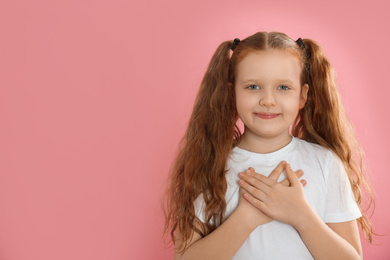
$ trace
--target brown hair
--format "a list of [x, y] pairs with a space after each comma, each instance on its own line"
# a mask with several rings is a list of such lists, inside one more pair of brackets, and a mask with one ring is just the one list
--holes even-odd
[[[180, 142], [177, 156], [171, 168], [168, 181], [169, 185], [166, 190], [163, 198], [165, 219], [164, 236], [170, 231], [171, 240], [175, 245], [175, 230], [178, 229], [185, 242], [182, 246], [183, 253], [186, 249], [193, 229], [203, 237], [217, 228], [217, 224], [222, 222], [222, 218], [226, 208], [225, 194], [227, 189], [225, 165], [230, 152], [240, 142], [242, 134], [237, 125], [238, 116], [236, 108], [234, 84], [237, 64], [250, 52], [271, 49], [279, 49], [288, 51], [298, 56], [302, 70], [300, 79], [301, 85], [307, 83], [309, 88], [307, 101], [304, 108], [300, 110], [292, 128], [293, 135], [309, 142], [319, 144], [335, 152], [341, 159], [347, 172], [356, 201], [362, 213], [362, 217], [358, 219], [366, 238], [372, 244], [372, 224], [364, 213], [369, 209], [374, 200], [364, 162], [364, 154], [355, 134], [352, 124], [348, 119], [341, 102], [336, 84], [336, 79], [334, 70], [321, 47], [314, 41], [310, 39], [302, 39], [306, 47], [302, 50], [296, 42], [283, 33], [277, 32], [259, 32], [242, 40], [235, 48], [232, 55], [230, 50], [234, 41], [226, 41], [220, 44], [213, 56], [201, 83], [195, 102], [192, 114], [185, 134]], [[194, 202], [202, 192], [204, 197], [206, 222], [203, 224], [195, 214]], [[370, 203], [366, 209], [362, 210], [362, 187], [369, 193]], [[196, 229], [194, 222], [198, 223], [202, 230]]]

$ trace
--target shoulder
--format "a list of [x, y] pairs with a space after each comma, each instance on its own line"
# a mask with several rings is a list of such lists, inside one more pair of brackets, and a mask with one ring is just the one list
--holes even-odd
[[304, 155], [311, 158], [315, 158], [320, 161], [327, 162], [335, 155], [332, 151], [318, 144], [312, 143], [302, 139], [296, 138], [295, 138], [297, 145], [296, 144], [296, 149], [300, 151]]
[[329, 149], [318, 144], [313, 143], [297, 138], [297, 143], [296, 148], [299, 152], [299, 156], [304, 160], [304, 164], [308, 165], [312, 165], [316, 169], [317, 169], [321, 172], [325, 182], [326, 184], [330, 174], [335, 175], [339, 175], [338, 172], [343, 172], [343, 164], [337, 154]]
[[306, 154], [304, 158], [306, 161], [311, 159], [313, 163], [314, 162], [319, 165], [322, 171], [325, 182], [326, 183], [330, 184], [331, 182], [335, 183], [339, 183], [344, 182], [347, 175], [344, 166], [344, 164], [338, 155], [333, 151], [318, 144], [311, 143], [304, 140], [298, 139], [298, 144], [299, 142], [300, 149], [304, 150]]

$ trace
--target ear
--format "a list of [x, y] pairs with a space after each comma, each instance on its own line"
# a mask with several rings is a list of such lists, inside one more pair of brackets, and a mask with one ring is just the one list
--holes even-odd
[[299, 109], [302, 109], [304, 107], [307, 100], [307, 94], [309, 89], [309, 85], [307, 83], [303, 85], [301, 91], [299, 105]]

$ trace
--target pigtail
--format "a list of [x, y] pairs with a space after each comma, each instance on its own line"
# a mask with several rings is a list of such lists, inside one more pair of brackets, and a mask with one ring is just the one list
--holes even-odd
[[[349, 178], [356, 201], [362, 213], [362, 217], [358, 219], [366, 238], [372, 243], [372, 225], [370, 221], [363, 212], [367, 210], [374, 202], [371, 188], [366, 175], [366, 168], [363, 149], [358, 141], [352, 124], [348, 118], [340, 98], [336, 83], [335, 71], [326, 56], [323, 50], [315, 41], [308, 39], [304, 39], [305, 49], [304, 48], [305, 63], [303, 67], [301, 78], [301, 82], [309, 84], [308, 98], [304, 108], [300, 110], [299, 115], [296, 119], [292, 133], [293, 135], [310, 142], [319, 144], [331, 150], [337, 154], [343, 162]], [[362, 186], [370, 194], [370, 202], [368, 206], [364, 211], [362, 208]]]
[[[348, 153], [347, 149], [343, 149], [345, 144], [349, 142], [348, 138], [351, 126], [348, 120], [341, 102], [336, 83], [336, 79], [334, 70], [323, 51], [314, 41], [305, 39], [306, 50], [305, 48], [306, 61], [303, 72], [303, 82], [309, 83], [309, 88], [307, 102], [304, 108], [300, 112], [300, 121], [294, 130], [299, 132], [300, 137], [310, 142], [316, 143], [333, 150], [337, 153], [337, 150], [341, 150], [341, 153]], [[335, 135], [335, 133], [340, 133], [345, 132], [343, 135]]]
[[[193, 229], [203, 237], [215, 229], [222, 221], [226, 206], [225, 195], [227, 188], [225, 165], [229, 154], [234, 144], [240, 141], [241, 134], [236, 124], [238, 117], [235, 104], [235, 94], [233, 86], [229, 81], [230, 60], [232, 41], [225, 41], [216, 50], [209, 64], [200, 86], [186, 132], [180, 143], [179, 151], [170, 173], [169, 186], [166, 192], [167, 211], [163, 208], [166, 220], [164, 234], [170, 229], [171, 239], [175, 241], [175, 230], [179, 230], [184, 243], [181, 253], [186, 250], [188, 241]], [[204, 224], [195, 215], [194, 202], [202, 192], [205, 203], [205, 211], [206, 223]], [[200, 226], [203, 230], [196, 229], [194, 223]]]

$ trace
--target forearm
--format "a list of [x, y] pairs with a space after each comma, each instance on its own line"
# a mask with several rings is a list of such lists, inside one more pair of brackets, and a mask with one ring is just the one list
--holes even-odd
[[357, 260], [362, 258], [354, 247], [350, 243], [340, 236], [325, 224], [315, 211], [311, 209], [308, 214], [306, 220], [299, 226], [295, 227], [299, 233], [303, 241], [309, 250], [312, 255], [316, 260], [327, 259], [337, 260], [338, 259], [346, 260], [351, 259]]
[[256, 227], [247, 224], [242, 211], [236, 210], [232, 214], [226, 221], [211, 233], [205, 237], [197, 241], [188, 248], [180, 258], [184, 260], [197, 259], [205, 259], [203, 260], [212, 259], [214, 260], [219, 259], [231, 259], [241, 247], [248, 237]]

